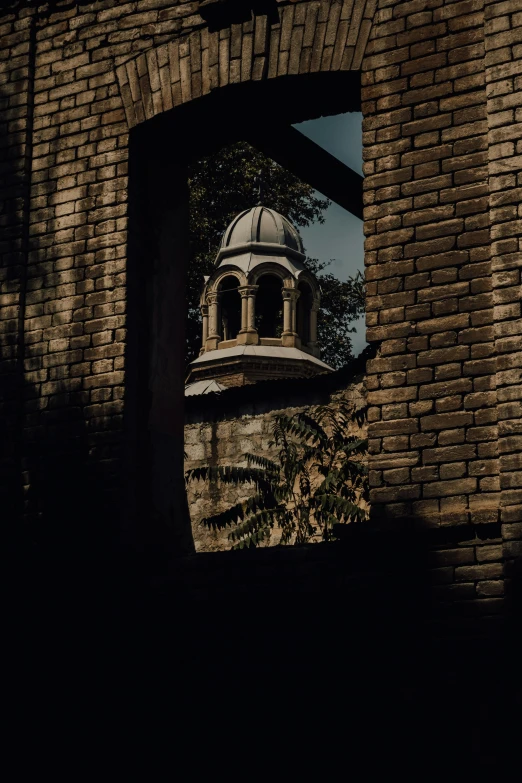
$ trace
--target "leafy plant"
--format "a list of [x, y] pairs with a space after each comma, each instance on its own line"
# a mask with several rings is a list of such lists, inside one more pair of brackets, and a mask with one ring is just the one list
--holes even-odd
[[366, 409], [357, 409], [344, 401], [315, 407], [309, 412], [299, 412], [291, 416], [276, 415], [273, 430], [273, 440], [269, 445], [278, 447], [277, 458], [273, 460], [253, 453], [245, 454], [246, 466], [204, 466], [186, 471], [186, 481], [203, 480], [237, 485], [244, 484], [253, 485], [254, 491], [250, 498], [233, 506], [222, 512], [202, 520], [201, 524], [213, 530], [231, 529], [228, 537], [234, 549], [256, 546], [267, 540], [275, 526], [281, 529], [280, 544], [302, 544], [320, 536], [326, 541], [334, 538], [333, 525], [341, 523], [365, 522], [368, 514], [364, 506], [368, 491], [367, 468], [361, 458], [366, 454], [367, 441], [349, 433], [351, 423], [356, 421], [360, 425], [364, 419]]

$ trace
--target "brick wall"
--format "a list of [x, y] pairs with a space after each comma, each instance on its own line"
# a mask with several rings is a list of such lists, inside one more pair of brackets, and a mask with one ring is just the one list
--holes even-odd
[[[512, 432], [517, 422], [497, 425], [497, 414], [502, 419], [516, 415], [520, 376], [515, 358], [497, 355], [503, 333], [516, 335], [521, 261], [515, 222], [508, 224], [510, 208], [497, 210], [496, 202], [511, 204], [516, 197], [503, 193], [507, 184], [491, 178], [500, 156], [514, 154], [514, 145], [497, 145], [493, 126], [508, 125], [505, 138], [515, 139], [513, 116], [492, 115], [493, 105], [504, 103], [489, 84], [496, 77], [500, 96], [511, 91], [505, 82], [508, 67], [513, 78], [518, 70], [512, 62], [492, 75], [490, 48], [499, 47], [498, 63], [516, 59], [516, 31], [511, 31], [515, 3], [453, 2], [384, 2], [380, 3], [363, 68], [363, 103], [365, 138], [365, 217], [369, 339], [380, 342], [380, 355], [368, 365], [372, 498], [372, 514], [395, 520], [411, 519], [432, 526], [498, 524], [500, 507], [521, 500], [506, 485], [516, 485], [516, 476], [500, 476], [517, 465], [498, 454], [510, 449], [502, 444], [504, 427]], [[470, 550], [471, 567], [455, 577], [470, 579], [469, 596], [495, 596], [503, 594], [503, 564], [484, 570]], [[492, 36], [494, 7], [506, 14], [495, 43]], [[484, 598], [483, 611], [495, 610], [495, 599]], [[505, 301], [506, 333], [497, 314]], [[500, 400], [516, 400], [509, 412]], [[508, 187], [515, 188], [516, 173], [511, 175]]]
[[[3, 13], [1, 47], [2, 139], [5, 179], [2, 297], [3, 424], [3, 490], [13, 519], [23, 503], [34, 534], [59, 517], [61, 535], [70, 515], [90, 528], [89, 518], [102, 514], [114, 524], [114, 504], [120, 501], [125, 380], [124, 355], [126, 350], [128, 181], [129, 132], [115, 71], [118, 58], [127, 59], [203, 22], [195, 13], [197, 3], [173, 3], [162, 0], [126, 3], [112, 1], [38, 4], [19, 2]], [[89, 503], [96, 485], [96, 511]]]
[[493, 316], [496, 362], [496, 377], [501, 504], [501, 516], [508, 585], [514, 575], [514, 560], [522, 554], [522, 437], [522, 357], [521, 280], [522, 258], [522, 215], [520, 201], [522, 176], [522, 11], [509, 2], [487, 2], [485, 8], [485, 54], [487, 99], [492, 271]]
[[[139, 215], [138, 249], [129, 246], [129, 125], [235, 81], [238, 66], [244, 80], [360, 66], [376, 3], [279, 3], [280, 21], [269, 26], [267, 13], [256, 16], [255, 24], [233, 25], [211, 35], [197, 12], [198, 3], [155, 0], [123, 3], [116, 0], [38, 3], [14, 0], [2, 15], [1, 70], [5, 112], [6, 204], [3, 220], [10, 223], [2, 288], [6, 435], [4, 462], [12, 473], [4, 483], [14, 518], [22, 505], [20, 475], [24, 484], [25, 515], [33, 524], [33, 533], [46, 539], [46, 523], [60, 518], [60, 536], [82, 520], [86, 529], [101, 513], [116, 530], [118, 511], [129, 512], [128, 498], [145, 484], [158, 485], [164, 453], [158, 443], [173, 437], [172, 401], [163, 401], [158, 357], [132, 346], [127, 329], [131, 297], [128, 274], [142, 291], [150, 289], [148, 281], [132, 271], [131, 258], [146, 268], [159, 253], [157, 215]], [[145, 326], [153, 335], [158, 319], [133, 320], [135, 342], [145, 341], [135, 332]], [[149, 465], [153, 475], [143, 476], [129, 460], [131, 454]], [[149, 292], [153, 299], [166, 289], [156, 281]], [[157, 140], [135, 148], [149, 155]], [[164, 500], [158, 516], [179, 503]], [[160, 429], [153, 446], [147, 431]], [[140, 354], [141, 370], [128, 364]], [[148, 181], [150, 201], [155, 187]], [[143, 386], [139, 401], [133, 392]], [[68, 522], [73, 506], [75, 523]]]
[[0, 148], [2, 195], [0, 210], [0, 381], [1, 385], [0, 468], [3, 479], [0, 483], [0, 503], [8, 518], [18, 510], [21, 495], [20, 446], [23, 382], [23, 330], [22, 325], [28, 241], [29, 209], [29, 180], [31, 167], [32, 145], [31, 133], [34, 62], [31, 14], [13, 13], [1, 19], [0, 26], [2, 57], [0, 64]]
[[[129, 170], [152, 147], [178, 154], [165, 129], [181, 105], [240, 81], [274, 83], [282, 76], [361, 69], [363, 89], [368, 337], [379, 351], [368, 364], [373, 516], [378, 524], [485, 529], [502, 544], [509, 575], [520, 550], [520, 213], [520, 110], [521, 13], [516, 0], [298, 0], [278, 3], [278, 19], [261, 14], [253, 21], [209, 31], [194, 2], [98, 0], [41, 4], [15, 0], [1, 12], [0, 86], [3, 182], [1, 300], [3, 497], [14, 518], [25, 483], [26, 515], [38, 531], [41, 520], [58, 518], [69, 532], [80, 515], [86, 524], [114, 503], [121, 509], [119, 490], [159, 481], [162, 443], [175, 437], [172, 399], [160, 391], [167, 375], [178, 395], [173, 367], [164, 370], [166, 353], [147, 354], [139, 313], [164, 291], [177, 291], [175, 281], [159, 284], [157, 258], [167, 281], [168, 211], [145, 219], [129, 196]], [[481, 594], [483, 611], [495, 610], [505, 566], [483, 567], [476, 551], [464, 565], [470, 599]], [[139, 453], [147, 463], [151, 424], [158, 429], [151, 477], [138, 476], [133, 459]], [[160, 517], [172, 500], [165, 496]]]
[[[381, 340], [381, 356], [369, 365], [370, 401], [376, 404], [370, 429], [376, 458], [374, 501], [388, 504], [388, 513], [411, 513], [435, 524], [490, 520], [489, 508], [496, 514], [498, 499], [494, 480], [481, 477], [499, 474], [488, 444], [496, 442], [495, 415], [494, 371], [487, 346], [492, 342], [489, 241], [486, 98], [485, 89], [483, 3], [448, 4], [436, 0], [426, 3], [383, 3], [365, 67], [363, 92], [366, 138], [366, 241], [369, 288], [368, 313], [370, 339]], [[402, 461], [404, 486], [386, 473], [385, 459]], [[396, 405], [382, 407], [384, 399], [394, 398]]]

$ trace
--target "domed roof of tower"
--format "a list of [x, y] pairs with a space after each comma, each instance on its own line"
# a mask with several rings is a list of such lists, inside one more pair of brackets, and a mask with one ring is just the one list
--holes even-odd
[[237, 214], [224, 233], [216, 261], [218, 265], [223, 258], [243, 253], [249, 250], [262, 251], [275, 254], [291, 255], [300, 260], [304, 260], [304, 249], [299, 233], [288, 219], [274, 210], [263, 206], [257, 206]]

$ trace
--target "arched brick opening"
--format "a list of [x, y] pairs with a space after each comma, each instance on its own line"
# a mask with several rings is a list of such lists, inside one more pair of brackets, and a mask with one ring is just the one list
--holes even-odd
[[145, 52], [119, 66], [116, 71], [129, 127], [133, 127], [177, 106], [206, 95], [219, 88], [234, 84], [260, 81], [290, 75], [360, 70], [378, 0], [354, 0], [342, 3], [335, 0], [320, 3], [312, 0], [288, 5], [279, 10], [280, 24], [271, 24], [267, 15], [256, 15], [254, 20], [212, 32], [204, 28]]
[[[279, 8], [280, 24], [269, 23], [268, 15], [257, 15], [249, 22], [212, 32], [205, 28], [159, 46], [124, 62], [116, 71], [130, 134], [130, 178], [128, 280], [128, 336], [126, 350], [126, 403], [128, 468], [134, 476], [147, 478], [136, 483], [128, 496], [127, 516], [150, 517], [166, 530], [179, 541], [175, 549], [190, 547], [186, 533], [188, 520], [182, 472], [183, 404], [183, 352], [182, 293], [186, 258], [186, 200], [184, 164], [193, 155], [198, 157], [241, 138], [264, 117], [289, 123], [360, 107], [360, 77], [358, 73], [370, 33], [376, 2], [337, 3], [302, 2]], [[154, 274], [144, 279], [143, 268], [150, 268], [150, 235], [160, 237], [155, 246]], [[143, 291], [149, 291], [147, 314], [143, 310]]]
[[[130, 502], [128, 514], [143, 517], [152, 512], [156, 520], [171, 520], [172, 529], [188, 520], [183, 479], [182, 448], [183, 433], [184, 321], [185, 306], [183, 292], [187, 259], [188, 202], [186, 165], [190, 159], [203, 156], [224, 145], [247, 138], [252, 127], [257, 127], [261, 118], [287, 123], [309, 119], [320, 114], [360, 108], [360, 76], [346, 72], [282, 77], [258, 84], [228, 85], [217, 92], [164, 112], [134, 128], [131, 133], [129, 172], [129, 246], [127, 276], [128, 296], [128, 331], [126, 353], [126, 409], [128, 426], [130, 468], [137, 477], [146, 478], [146, 483], [136, 481], [127, 497]], [[219, 119], [209, 135], [208, 129], [214, 117]]]

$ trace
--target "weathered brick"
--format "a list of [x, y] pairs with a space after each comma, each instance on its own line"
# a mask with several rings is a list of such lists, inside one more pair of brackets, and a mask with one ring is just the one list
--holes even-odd
[[473, 566], [463, 566], [455, 568], [455, 576], [457, 580], [468, 581], [480, 581], [492, 579], [497, 579], [503, 577], [503, 567], [501, 563], [490, 563]]
[[467, 472], [466, 463], [462, 462], [455, 463], [442, 464], [439, 471], [440, 479], [443, 480], [461, 478], [466, 475]]
[[439, 550], [432, 553], [432, 563], [437, 566], [460, 565], [467, 564], [475, 562], [475, 553], [472, 547]]
[[401, 500], [408, 500], [420, 498], [420, 486], [410, 484], [405, 486], [393, 486], [382, 488], [375, 488], [370, 491], [370, 501], [376, 503], [388, 503]]
[[418, 422], [414, 419], [403, 419], [384, 422], [376, 422], [370, 425], [368, 429], [370, 435], [374, 437], [388, 435], [406, 434], [416, 432], [418, 431]]
[[423, 493], [425, 498], [444, 497], [474, 493], [477, 488], [477, 478], [459, 478], [461, 479], [426, 483], [423, 489]]

